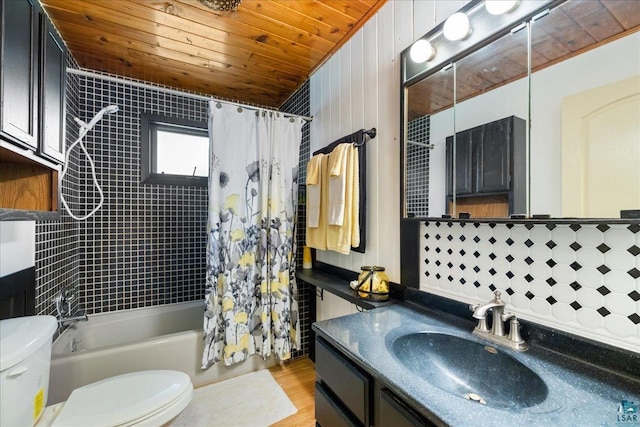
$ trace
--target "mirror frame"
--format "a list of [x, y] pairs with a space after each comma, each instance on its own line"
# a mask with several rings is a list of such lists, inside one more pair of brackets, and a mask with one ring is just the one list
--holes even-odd
[[[407, 150], [407, 123], [408, 109], [406, 95], [408, 87], [443, 69], [451, 66], [457, 61], [493, 42], [521, 25], [526, 29], [528, 22], [539, 14], [545, 14], [549, 10], [565, 2], [567, 0], [545, 0], [533, 2], [519, 2], [518, 8], [509, 13], [497, 16], [489, 14], [483, 6], [485, 0], [473, 0], [458, 11], [469, 15], [473, 25], [473, 31], [467, 38], [461, 41], [448, 41], [443, 34], [444, 21], [417, 40], [428, 40], [436, 50], [436, 55], [433, 60], [418, 64], [412, 61], [409, 55], [410, 50], [413, 44], [401, 52], [400, 113], [401, 132], [400, 139], [400, 191], [401, 195], [400, 216], [401, 220], [415, 220], [419, 221], [430, 220], [460, 221], [469, 222], [496, 222], [527, 219], [520, 215], [510, 218], [473, 218], [467, 219], [453, 218], [448, 215], [441, 217], [408, 217], [406, 210], [406, 172], [405, 162]], [[456, 131], [454, 122], [454, 136]], [[527, 132], [531, 131], [528, 125]]]

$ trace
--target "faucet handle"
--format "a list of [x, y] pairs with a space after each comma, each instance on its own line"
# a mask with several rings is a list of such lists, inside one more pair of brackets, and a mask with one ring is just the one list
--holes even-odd
[[494, 302], [498, 303], [502, 303], [501, 296], [501, 292], [499, 290], [495, 290], [494, 293], [495, 299], [494, 297]]
[[524, 343], [524, 341], [521, 336], [520, 331], [520, 325], [519, 321], [516, 316], [513, 315], [513, 316], [510, 321], [510, 328], [508, 336], [508, 339], [513, 342], [519, 344]]

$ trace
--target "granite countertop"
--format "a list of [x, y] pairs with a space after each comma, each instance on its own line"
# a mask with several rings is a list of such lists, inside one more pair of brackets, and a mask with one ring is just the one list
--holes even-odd
[[[517, 352], [472, 335], [474, 323], [433, 310], [419, 308], [410, 304], [397, 304], [356, 314], [314, 323], [313, 328], [319, 336], [323, 337], [350, 357], [433, 422], [456, 426], [476, 426], [480, 424], [506, 425], [583, 426], [591, 425], [616, 426], [624, 424], [618, 421], [618, 408], [623, 400], [640, 403], [640, 378], [631, 378], [612, 371], [606, 371], [534, 345], [526, 352]], [[388, 349], [395, 339], [405, 334], [424, 331], [445, 333], [459, 336], [494, 347], [500, 352], [506, 353], [522, 363], [541, 377], [548, 388], [547, 398], [541, 403], [527, 408], [514, 410], [493, 408], [454, 395], [435, 387], [404, 366]], [[525, 389], [528, 384], [520, 384]]]

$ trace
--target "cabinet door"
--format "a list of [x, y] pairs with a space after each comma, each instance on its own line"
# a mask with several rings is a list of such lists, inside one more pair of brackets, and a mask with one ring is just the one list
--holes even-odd
[[456, 133], [455, 150], [455, 159], [453, 159], [453, 137], [446, 138], [447, 148], [447, 196], [453, 196], [452, 189], [454, 185], [452, 181], [453, 175], [450, 167], [455, 166], [455, 195], [462, 195], [470, 194], [474, 192], [473, 183], [473, 130], [469, 130]]
[[12, 142], [27, 148], [37, 148], [37, 115], [38, 95], [37, 91], [38, 79], [38, 27], [39, 5], [37, 0], [11, 0], [0, 2], [2, 26], [2, 56], [0, 90], [0, 134]]
[[315, 416], [317, 425], [321, 427], [358, 427], [358, 423], [352, 420], [350, 416], [341, 409], [340, 404], [335, 401], [326, 387], [319, 383], [315, 383]]
[[512, 118], [509, 118], [490, 123], [481, 127], [481, 133], [476, 140], [477, 162], [476, 173], [477, 193], [483, 193], [508, 191], [510, 188], [511, 166]]
[[362, 425], [369, 425], [371, 379], [355, 365], [340, 353], [318, 338], [315, 343], [316, 357], [315, 367], [318, 381], [327, 386], [342, 404]]
[[40, 133], [39, 154], [59, 162], [63, 162], [65, 147], [65, 126], [66, 48], [46, 14], [41, 14], [40, 31], [41, 54], [40, 89]]
[[382, 389], [380, 393], [379, 410], [379, 419], [377, 425], [379, 427], [404, 427], [425, 426], [430, 427], [435, 425], [422, 417], [410, 408], [396, 396], [387, 389]]

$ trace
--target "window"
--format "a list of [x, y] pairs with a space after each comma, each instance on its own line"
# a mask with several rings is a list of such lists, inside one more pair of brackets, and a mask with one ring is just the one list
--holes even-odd
[[162, 184], [206, 187], [208, 179], [209, 149], [209, 141], [207, 123], [165, 116], [141, 113], [141, 180], [143, 184]]

